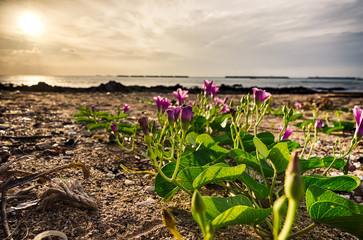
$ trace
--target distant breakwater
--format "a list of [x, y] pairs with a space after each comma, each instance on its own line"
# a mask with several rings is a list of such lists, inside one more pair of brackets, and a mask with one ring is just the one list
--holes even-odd
[[[43, 82], [39, 82], [38, 84], [30, 86], [23, 85], [19, 86], [13, 86], [13, 84], [0, 84], [0, 90], [17, 91], [49, 92], [121, 92], [125, 93], [136, 92], [152, 92], [169, 93], [179, 88], [188, 89], [190, 93], [199, 93], [203, 90], [197, 86], [190, 88], [185, 88], [181, 85], [177, 84], [173, 86], [161, 86], [163, 85], [149, 87], [141, 86], [126, 86], [118, 82], [114, 81], [110, 81], [105, 84], [100, 84], [99, 86], [86, 88], [77, 88], [67, 87], [51, 86]], [[346, 90], [342, 88], [320, 88], [316, 90], [300, 86], [302, 87], [298, 87], [268, 88], [264, 88], [265, 90], [274, 94], [304, 94], [323, 93], [339, 91]], [[223, 84], [219, 86], [220, 88], [219, 92], [223, 94], [243, 94], [251, 92], [251, 88], [244, 88], [241, 84], [229, 85]]]

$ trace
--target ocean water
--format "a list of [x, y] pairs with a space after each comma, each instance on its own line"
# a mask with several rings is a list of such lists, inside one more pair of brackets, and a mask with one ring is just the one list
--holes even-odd
[[99, 85], [111, 81], [121, 82], [123, 85], [130, 86], [134, 85], [150, 87], [159, 85], [172, 86], [179, 84], [186, 88], [191, 88], [195, 86], [203, 87], [203, 80], [213, 81], [217, 86], [223, 84], [232, 86], [235, 85], [241, 85], [245, 88], [257, 87], [262, 88], [271, 87], [275, 88], [294, 87], [304, 87], [316, 90], [336, 88], [343, 88], [346, 90], [333, 90], [336, 92], [363, 92], [363, 79], [351, 79], [343, 78], [339, 79], [325, 78], [314, 79], [304, 78], [258, 78], [254, 79], [246, 78], [205, 77], [191, 77], [187, 78], [165, 77], [120, 77], [108, 75], [106, 76], [41, 76], [32, 75], [0, 75], [0, 83], [5, 84], [14, 84], [15, 86], [24, 85], [35, 85], [39, 82], [44, 82], [52, 86], [86, 88]]

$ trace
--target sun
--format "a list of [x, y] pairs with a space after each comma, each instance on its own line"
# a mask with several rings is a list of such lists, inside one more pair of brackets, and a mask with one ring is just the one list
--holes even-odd
[[19, 28], [25, 33], [31, 35], [35, 35], [41, 32], [42, 28], [42, 23], [39, 19], [37, 15], [30, 13], [24, 13], [20, 18], [18, 24], [19, 24]]

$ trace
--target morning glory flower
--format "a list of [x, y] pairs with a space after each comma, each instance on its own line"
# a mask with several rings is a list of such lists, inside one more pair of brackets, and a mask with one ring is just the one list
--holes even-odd
[[321, 129], [323, 124], [323, 121], [319, 119], [318, 118], [315, 122], [315, 125], [314, 125], [316, 129]]
[[113, 124], [112, 122], [110, 126], [112, 131], [112, 132], [116, 133], [117, 131], [117, 125], [114, 121]]
[[148, 118], [146, 117], [143, 117], [139, 118], [138, 122], [142, 131], [143, 131], [144, 135], [149, 135], [149, 127]]
[[224, 113], [228, 113], [230, 110], [229, 106], [226, 104], [224, 104], [222, 110], [220, 110]]
[[190, 122], [194, 116], [194, 113], [191, 106], [183, 106], [181, 110], [181, 115], [180, 119], [181, 117], [182, 126], [184, 129], [188, 129], [187, 128]]
[[189, 97], [188, 94], [188, 90], [183, 90], [180, 88], [177, 89], [177, 90], [172, 93], [178, 100], [178, 104], [181, 105], [184, 100], [188, 97]]
[[91, 109], [94, 113], [95, 109], [95, 106], [93, 106], [95, 105], [91, 106]]
[[210, 83], [208, 80], [204, 80], [204, 88], [203, 86], [205, 94], [207, 95], [211, 94], [211, 91], [214, 81], [210, 81]]
[[157, 106], [157, 108], [160, 112], [161, 109], [164, 113], [166, 109], [171, 105], [170, 100], [164, 97], [158, 96], [155, 97], [153, 97], [153, 99], [155, 102]]
[[[283, 134], [282, 135], [281, 141], [282, 140], [287, 140], [289, 136], [290, 136], [293, 131], [293, 130], [287, 127]], [[280, 132], [282, 131], [282, 127], [280, 127], [278, 128]]]
[[166, 112], [167, 114], [167, 118], [170, 123], [173, 123], [175, 120], [175, 111], [173, 109], [169, 108]]
[[174, 118], [176, 121], [179, 117], [181, 111], [181, 107], [179, 106], [170, 106], [170, 110], [171, 108], [174, 112]]
[[262, 103], [263, 102], [271, 96], [271, 93], [267, 92], [264, 90], [257, 88], [252, 88], [255, 100], [259, 103]]
[[363, 110], [361, 109], [357, 106], [356, 105], [353, 109], [353, 113], [356, 123], [356, 130], [355, 134], [358, 136], [362, 137], [363, 135]]
[[224, 102], [224, 100], [219, 98], [214, 98], [214, 103], [216, 104], [220, 104], [221, 106]]
[[125, 114], [131, 107], [131, 106], [127, 104], [124, 104], [123, 111]]
[[300, 109], [302, 106], [302, 104], [298, 102], [297, 101], [294, 105], [294, 106], [296, 109]]

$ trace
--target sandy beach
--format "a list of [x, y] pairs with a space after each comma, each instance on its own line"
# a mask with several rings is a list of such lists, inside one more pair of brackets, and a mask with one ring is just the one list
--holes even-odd
[[[132, 170], [156, 172], [147, 159], [122, 150], [118, 145], [109, 140], [109, 133], [101, 130], [92, 132], [87, 129], [85, 124], [77, 123], [73, 116], [79, 106], [95, 107], [99, 111], [114, 112], [126, 103], [130, 105], [128, 121], [136, 124], [138, 117], [145, 116], [152, 120], [156, 118], [156, 107], [151, 102], [153, 97], [161, 93], [144, 91], [127, 93], [117, 92], [51, 92], [13, 91], [1, 90], [0, 95], [0, 152], [1, 164], [20, 158], [23, 158], [9, 167], [13, 170], [34, 173], [62, 165], [80, 161], [90, 169], [90, 179], [83, 180], [82, 171], [77, 169], [67, 169], [50, 175], [51, 179], [78, 179], [85, 192], [97, 203], [97, 210], [87, 210], [61, 203], [54, 204], [45, 209], [35, 206], [20, 210], [16, 210], [8, 214], [8, 220], [14, 239], [33, 239], [38, 233], [48, 230], [56, 230], [64, 232], [69, 239], [173, 239], [172, 235], [162, 224], [161, 209], [166, 206], [176, 218], [177, 227], [184, 239], [202, 239], [201, 230], [192, 217], [190, 211], [190, 198], [180, 191], [171, 202], [161, 202], [152, 187], [155, 175], [151, 173], [136, 173], [126, 172], [121, 168], [120, 164]], [[274, 94], [271, 108], [279, 108], [282, 103], [292, 105], [298, 101], [307, 107], [312, 103], [325, 108], [344, 107], [351, 109], [356, 105], [362, 107], [363, 96], [334, 93], [316, 94]], [[320, 134], [321, 140], [312, 155], [325, 156], [330, 155], [336, 138], [340, 139], [345, 149], [350, 142], [352, 134], [339, 132], [330, 135]], [[15, 195], [29, 187], [26, 199], [8, 200], [7, 207], [16, 206], [20, 203], [35, 200], [47, 185], [40, 181], [34, 181], [8, 191], [8, 196]], [[235, 226], [217, 230], [216, 239], [254, 239], [258, 237], [250, 227]], [[351, 235], [326, 226], [319, 226], [309, 233], [299, 239], [357, 239]], [[353, 150], [351, 160], [359, 167], [348, 173], [358, 176], [363, 176], [362, 156], [363, 148], [361, 143]], [[282, 117], [268, 114], [260, 128], [272, 132], [276, 137]], [[311, 223], [306, 212], [302, 212], [299, 216], [296, 224], [299, 228], [307, 226]], [[358, 188], [348, 198], [362, 204], [363, 188]], [[294, 132], [291, 136], [292, 140], [303, 143], [302, 130], [292, 125]], [[227, 97], [231, 100], [238, 101], [243, 94], [225, 94], [221, 91], [220, 98]], [[136, 142], [136, 151], [146, 151], [140, 133]], [[352, 114], [343, 113], [341, 119], [353, 121]], [[306, 110], [304, 120], [312, 118], [311, 111]], [[173, 99], [171, 92], [165, 92], [160, 95]], [[332, 109], [329, 116], [332, 121], [337, 118]], [[196, 100], [196, 94], [190, 94], [189, 100]], [[0, 237], [4, 233], [0, 231]]]

